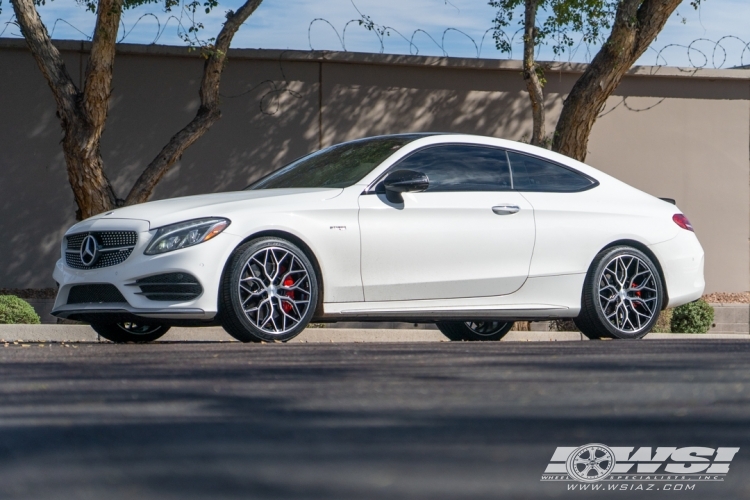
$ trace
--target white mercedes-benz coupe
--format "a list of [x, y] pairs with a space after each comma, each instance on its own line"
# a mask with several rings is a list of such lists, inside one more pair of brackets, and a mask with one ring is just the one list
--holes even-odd
[[176, 198], [122, 208], [81, 221], [66, 232], [53, 277], [60, 286], [52, 314], [89, 323], [102, 336], [118, 343], [155, 341], [174, 325], [221, 325], [238, 341], [286, 341], [298, 335], [310, 322], [363, 321], [434, 322], [451, 340], [498, 340], [509, 331], [514, 321], [571, 318], [588, 338], [639, 339], [651, 330], [661, 310], [699, 299], [704, 289], [704, 253], [688, 219], [671, 203], [644, 193], [589, 166], [547, 150], [507, 140], [458, 134], [404, 134], [368, 138], [335, 145], [302, 157], [241, 191]]

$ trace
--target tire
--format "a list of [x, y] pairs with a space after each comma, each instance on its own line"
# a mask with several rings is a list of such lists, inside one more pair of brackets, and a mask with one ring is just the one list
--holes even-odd
[[646, 254], [637, 249], [626, 246], [618, 246], [601, 251], [593, 261], [585, 279], [582, 294], [582, 306], [580, 315], [574, 320], [577, 327], [590, 339], [608, 338], [627, 339], [640, 339], [652, 329], [662, 308], [664, 293], [662, 281], [658, 268]]
[[234, 338], [243, 342], [286, 342], [302, 332], [314, 315], [319, 295], [319, 280], [312, 262], [300, 248], [286, 240], [274, 237], [262, 237], [240, 246], [232, 254], [225, 269], [219, 297], [219, 315], [223, 328]]
[[514, 323], [510, 322], [470, 321], [471, 322], [457, 321], [439, 321], [436, 325], [442, 333], [452, 341], [498, 341], [502, 339], [512, 327]]
[[101, 337], [116, 343], [145, 343], [155, 341], [164, 335], [170, 328], [169, 326], [158, 324], [123, 322], [118, 323], [92, 323], [91, 326]]

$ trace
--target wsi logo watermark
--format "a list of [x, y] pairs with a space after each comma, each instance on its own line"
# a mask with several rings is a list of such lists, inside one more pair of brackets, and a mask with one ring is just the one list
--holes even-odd
[[[556, 481], [586, 483], [595, 483], [600, 481], [619, 482], [652, 482], [648, 487], [623, 484], [617, 485], [608, 485], [608, 489], [615, 490], [637, 489], [676, 490], [683, 489], [690, 490], [694, 489], [694, 482], [723, 481], [735, 456], [739, 452], [739, 448], [675, 447], [611, 447], [601, 444], [589, 444], [579, 447], [557, 447], [541, 478], [542, 481]], [[601, 485], [591, 485], [591, 489], [600, 489]], [[581, 484], [578, 489], [589, 489]], [[676, 488], [673, 483], [679, 483]]]

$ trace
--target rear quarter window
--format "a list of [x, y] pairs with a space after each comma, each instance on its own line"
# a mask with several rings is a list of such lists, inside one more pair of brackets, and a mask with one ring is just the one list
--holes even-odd
[[580, 173], [546, 160], [524, 154], [508, 151], [508, 157], [512, 173], [514, 189], [520, 191], [565, 192], [577, 192], [592, 188], [597, 185], [596, 181]]

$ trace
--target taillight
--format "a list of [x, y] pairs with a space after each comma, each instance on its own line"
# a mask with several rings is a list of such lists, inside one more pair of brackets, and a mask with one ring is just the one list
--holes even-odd
[[690, 231], [694, 231], [694, 229], [688, 218], [681, 214], [675, 214], [672, 218], [675, 223], [682, 228]]

